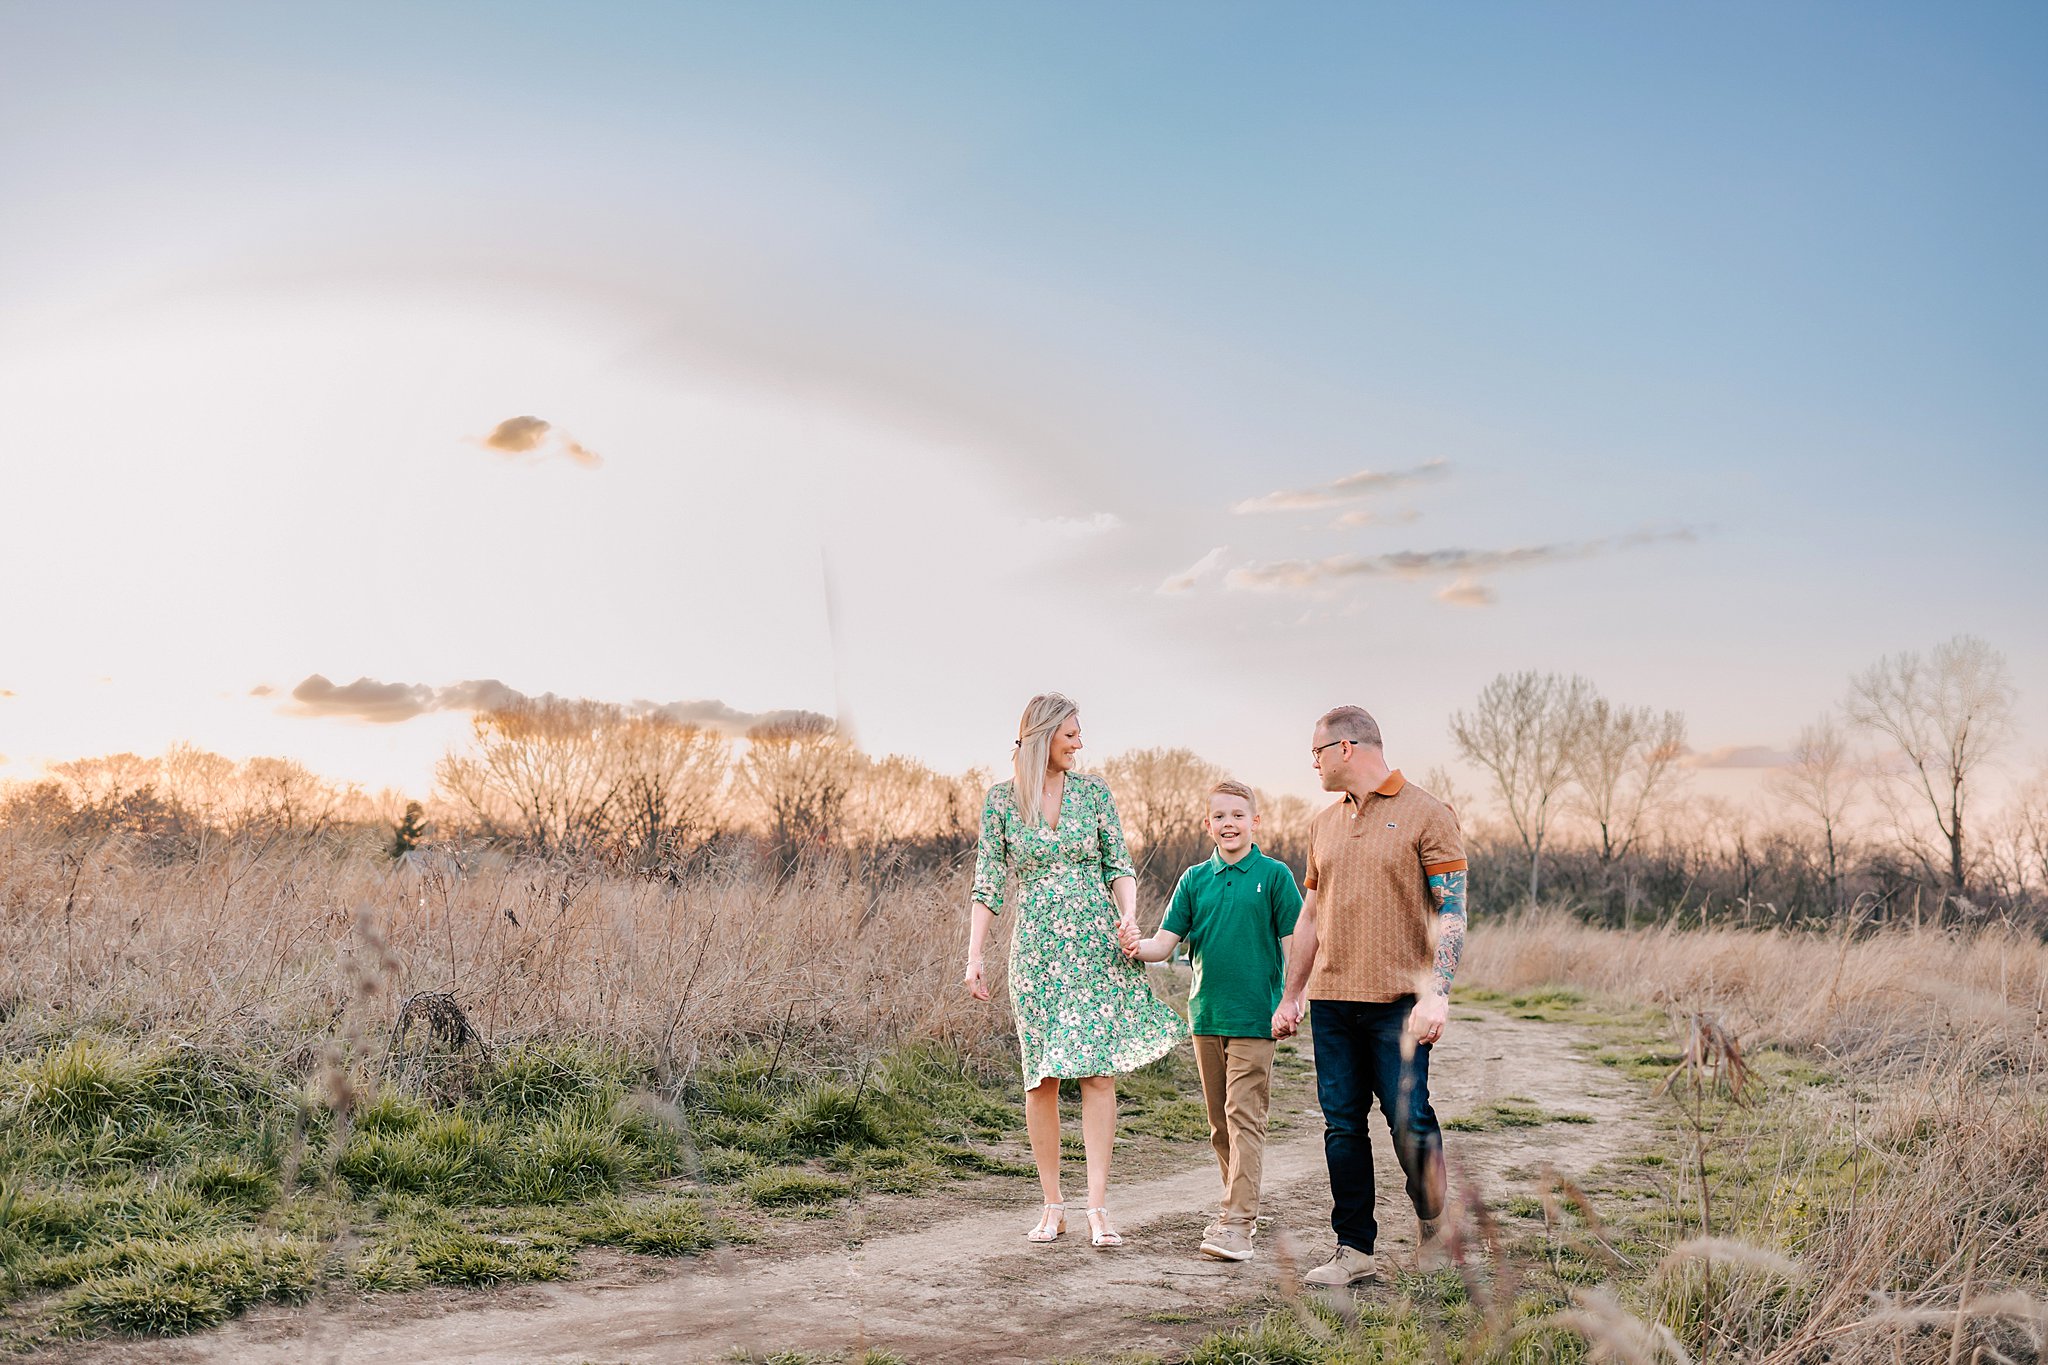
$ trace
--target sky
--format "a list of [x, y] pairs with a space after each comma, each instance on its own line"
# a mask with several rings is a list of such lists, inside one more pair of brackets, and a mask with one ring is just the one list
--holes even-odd
[[1502, 671], [1580, 672], [1617, 701], [1683, 710], [1710, 781], [1715, 753], [1779, 751], [1877, 657], [1973, 632], [2005, 652], [2021, 695], [2021, 766], [2048, 751], [2048, 452], [2047, 12], [2034, 5], [1431, 6], [1352, 3], [163, 4], [19, 2], [0, 13], [0, 780], [70, 757], [191, 741], [236, 757], [283, 753], [344, 780], [421, 792], [478, 703], [509, 691], [655, 705], [731, 727], [784, 707], [836, 714], [870, 751], [909, 753], [946, 770], [1004, 765], [1025, 698], [1051, 688], [1079, 700], [1090, 754], [1184, 744], [1268, 789], [1313, 792], [1306, 737], [1318, 713], [1342, 702], [1374, 710], [1398, 767], [1456, 767], [1445, 722]]

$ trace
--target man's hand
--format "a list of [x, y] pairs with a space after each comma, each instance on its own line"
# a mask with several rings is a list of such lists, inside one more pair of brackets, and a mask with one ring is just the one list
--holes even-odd
[[1426, 990], [1412, 1009], [1405, 1028], [1418, 1045], [1435, 1044], [1441, 1037], [1447, 1023], [1449, 1006], [1448, 995]]
[[1295, 1033], [1303, 1016], [1303, 1003], [1300, 999], [1283, 998], [1272, 1019], [1272, 1035], [1277, 1040], [1286, 1039]]

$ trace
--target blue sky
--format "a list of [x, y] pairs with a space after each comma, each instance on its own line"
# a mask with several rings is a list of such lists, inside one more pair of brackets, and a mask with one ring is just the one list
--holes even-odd
[[[2006, 650], [2021, 688], [2032, 752], [2048, 741], [2048, 647], [2042, 627], [2048, 289], [2048, 16], [2031, 6], [952, 5], [11, 5], [0, 17], [0, 398], [14, 417], [1, 571], [40, 590], [8, 595], [0, 747], [18, 776], [43, 759], [190, 737], [232, 753], [292, 751], [341, 776], [416, 785], [462, 722], [452, 711], [385, 725], [283, 700], [309, 674], [438, 688], [489, 676], [528, 692], [850, 711], [865, 742], [953, 767], [1000, 762], [1022, 698], [1048, 685], [1080, 696], [1096, 750], [1185, 742], [1267, 785], [1307, 789], [1300, 737], [1328, 703], [1370, 705], [1408, 767], [1448, 760], [1443, 718], [1500, 670], [1582, 671], [1620, 699], [1686, 710], [1697, 748], [1783, 744], [1874, 657], [1974, 631]], [[537, 414], [605, 457], [599, 469], [482, 444], [498, 421]], [[1428, 471], [1314, 510], [1233, 514], [1236, 504], [1365, 472]], [[1361, 572], [1398, 553], [1436, 555], [1441, 573]], [[1212, 569], [1183, 593], [1156, 589], [1202, 560]], [[836, 646], [823, 609], [828, 564], [841, 613]], [[1509, 568], [1447, 553], [1524, 551]], [[1303, 562], [1284, 588], [1259, 567]]]

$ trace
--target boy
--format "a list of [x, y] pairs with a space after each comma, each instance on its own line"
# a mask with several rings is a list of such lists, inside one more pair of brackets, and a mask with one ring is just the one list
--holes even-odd
[[1123, 951], [1145, 962], [1163, 962], [1185, 938], [1194, 969], [1190, 1007], [1195, 1053], [1223, 1185], [1222, 1211], [1205, 1232], [1199, 1250], [1210, 1257], [1232, 1261], [1251, 1260], [1274, 1051], [1272, 1020], [1281, 998], [1287, 949], [1302, 899], [1288, 866], [1261, 853], [1252, 839], [1259, 822], [1255, 794], [1243, 783], [1223, 780], [1210, 790], [1205, 828], [1216, 848], [1211, 858], [1182, 872], [1159, 933], [1141, 940], [1131, 928], [1123, 930]]

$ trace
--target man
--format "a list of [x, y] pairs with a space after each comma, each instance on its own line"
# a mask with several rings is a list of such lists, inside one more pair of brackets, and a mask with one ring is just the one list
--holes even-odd
[[1303, 1276], [1311, 1284], [1340, 1287], [1380, 1276], [1375, 1258], [1374, 1175], [1367, 1119], [1375, 1099], [1382, 1108], [1420, 1225], [1418, 1264], [1435, 1260], [1446, 1191], [1441, 1132], [1428, 1098], [1428, 1055], [1447, 1023], [1450, 988], [1464, 939], [1466, 862], [1456, 817], [1449, 807], [1387, 766], [1378, 725], [1361, 707], [1341, 706], [1323, 716], [1312, 733], [1313, 758], [1325, 790], [1342, 793], [1342, 799], [1316, 816], [1310, 829], [1305, 898], [1297, 921], [1285, 992], [1272, 1022], [1276, 1039], [1292, 1035], [1312, 1000], [1314, 1052], [1338, 1247], [1329, 1260]]

